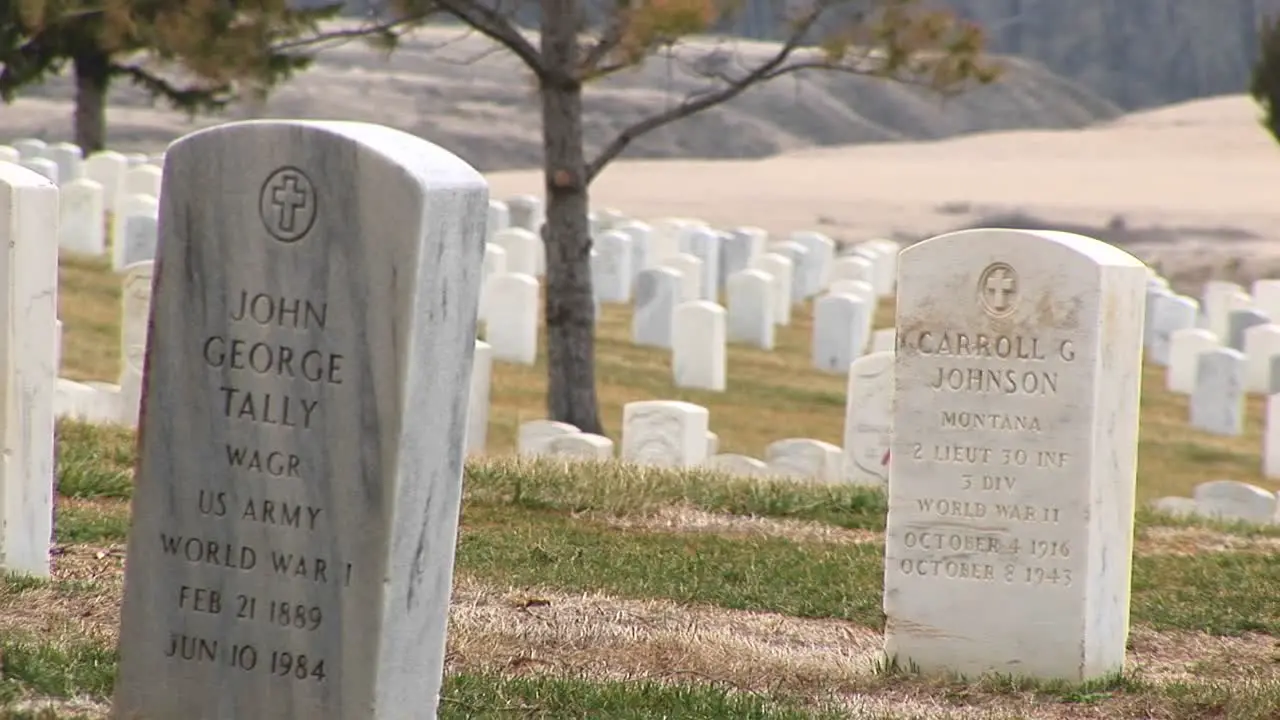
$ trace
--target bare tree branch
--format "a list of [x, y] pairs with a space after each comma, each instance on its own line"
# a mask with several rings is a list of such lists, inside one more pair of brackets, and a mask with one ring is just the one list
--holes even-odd
[[623, 130], [596, 155], [587, 165], [585, 182], [590, 183], [604, 168], [637, 138], [656, 129], [738, 96], [752, 85], [791, 71], [777, 72], [781, 68], [787, 67], [787, 62], [797, 48], [801, 46], [803, 39], [818, 20], [827, 6], [821, 3], [796, 21], [786, 42], [767, 60], [751, 71], [735, 79], [724, 76], [715, 78], [726, 82], [723, 86], [689, 98], [683, 102], [635, 123]]
[[434, 4], [442, 10], [508, 49], [525, 63], [540, 81], [547, 76], [547, 69], [537, 48], [520, 32], [518, 27], [504, 14], [476, 0], [434, 0]]
[[596, 79], [633, 64], [618, 62], [604, 66], [600, 63], [622, 42], [630, 25], [631, 18], [628, 12], [622, 7], [625, 3], [619, 0], [615, 4], [619, 6], [612, 14], [610, 20], [598, 39], [583, 50], [576, 73], [579, 80]]

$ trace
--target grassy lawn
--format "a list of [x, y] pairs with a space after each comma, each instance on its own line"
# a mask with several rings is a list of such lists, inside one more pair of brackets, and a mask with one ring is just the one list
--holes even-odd
[[[1274, 719], [1280, 706], [1280, 529], [1185, 521], [1141, 511], [1134, 562], [1130, 662], [1125, 675], [1080, 687], [994, 676], [968, 680], [924, 678], [884, 662], [881, 653], [884, 495], [859, 488], [751, 481], [698, 472], [671, 473], [605, 463], [573, 465], [492, 457], [468, 464], [442, 713], [445, 718], [1051, 718]], [[134, 448], [132, 432], [62, 421], [59, 426], [55, 575], [47, 582], [11, 577], [0, 583], [0, 718], [105, 718], [111, 691]], [[841, 441], [844, 379], [807, 370], [809, 315], [799, 312], [774, 353], [732, 350], [727, 394], [675, 391], [666, 354], [630, 346], [628, 310], [608, 306], [600, 325], [600, 378], [606, 425], [616, 435], [625, 401], [675, 397], [707, 405], [724, 451], [760, 455], [766, 443], [788, 436]], [[1228, 477], [1276, 488], [1258, 477], [1261, 409], [1253, 400], [1244, 438], [1214, 438], [1187, 430], [1185, 400], [1163, 392], [1163, 371], [1146, 372], [1139, 484], [1142, 497], [1187, 493], [1197, 482]], [[64, 261], [60, 302], [65, 327], [63, 376], [111, 380], [117, 372], [118, 283], [100, 262]], [[498, 365], [494, 376], [491, 450], [510, 451], [518, 422], [542, 416], [543, 369]], [[889, 324], [892, 308], [882, 308], [879, 325]]]

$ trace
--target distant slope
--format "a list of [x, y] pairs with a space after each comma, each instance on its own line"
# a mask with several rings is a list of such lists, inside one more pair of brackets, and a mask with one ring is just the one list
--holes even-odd
[[[931, 4], [947, 7], [983, 26], [991, 52], [1011, 54], [1032, 60], [1129, 110], [1196, 98], [1245, 92], [1257, 49], [1256, 26], [1261, 17], [1280, 13], [1280, 0], [923, 0]], [[776, 0], [744, 0], [745, 6], [727, 26], [726, 31], [757, 39], [778, 39], [778, 24], [769, 10]]]
[[[731, 103], [655, 132], [635, 144], [628, 157], [756, 158], [807, 147], [947, 137], [968, 132], [1024, 128], [1074, 128], [1120, 115], [1118, 107], [1032, 63], [1013, 59], [1002, 82], [943, 103], [938, 97], [881, 81], [828, 73], [809, 73], [752, 90]], [[541, 157], [540, 115], [530, 78], [516, 60], [502, 52], [485, 55], [493, 46], [481, 37], [467, 37], [440, 50], [438, 44], [459, 35], [458, 29], [434, 28], [411, 37], [389, 58], [356, 42], [326, 51], [313, 69], [277, 91], [257, 116], [326, 118], [373, 121], [407, 130], [449, 147], [483, 170], [537, 166]], [[589, 87], [586, 124], [590, 144], [596, 148], [632, 122], [676, 102], [700, 85], [674, 65], [653, 59], [641, 68], [624, 72]], [[150, 106], [144, 94], [122, 85], [111, 96], [108, 135], [112, 148], [157, 150], [177, 136], [196, 127], [250, 115], [244, 107], [223, 118], [203, 118], [190, 125], [184, 115]], [[49, 82], [12, 106], [0, 108], [5, 137], [30, 135], [63, 139], [70, 135], [72, 85], [66, 77]], [[769, 53], [769, 44], [741, 41], [738, 50], [747, 57]]]
[[[1256, 27], [1261, 17], [1280, 13], [1280, 0], [919, 0], [927, 4], [949, 9], [983, 26], [991, 52], [1020, 56], [1042, 64], [1051, 71], [1076, 82], [1126, 109], [1144, 108], [1195, 98], [1244, 92], [1257, 50]], [[733, 11], [716, 30], [722, 34], [766, 40], [782, 40], [777, 0], [738, 0]], [[506, 3], [490, 0], [509, 13], [513, 8], [525, 27], [537, 29], [540, 3]], [[375, 0], [347, 0], [351, 12], [361, 14], [386, 3]], [[866, 6], [857, 0], [841, 1], [833, 13]], [[312, 5], [327, 5], [333, 0], [297, 0]]]

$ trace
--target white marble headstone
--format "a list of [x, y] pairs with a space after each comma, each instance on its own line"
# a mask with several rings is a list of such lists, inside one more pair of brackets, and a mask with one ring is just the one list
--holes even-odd
[[123, 154], [112, 151], [102, 151], [91, 154], [84, 162], [84, 169], [85, 177], [101, 185], [103, 190], [104, 206], [107, 211], [114, 212], [117, 208], [124, 182], [124, 176], [128, 168], [128, 161]]
[[22, 138], [14, 141], [11, 144], [19, 153], [22, 160], [42, 157], [44, 151], [48, 146], [45, 140], [34, 138]]
[[410, 720], [435, 717], [440, 695], [459, 505], [487, 199], [483, 176], [445, 149], [401, 131], [360, 122], [247, 121], [202, 130], [174, 142], [166, 155], [159, 250], [120, 634], [120, 661], [112, 712], [123, 718], [227, 718]]
[[635, 274], [631, 267], [633, 256], [631, 236], [626, 232], [610, 230], [602, 233], [593, 243], [595, 252], [592, 258], [592, 280], [596, 298], [601, 302], [610, 303], [626, 303], [631, 300], [632, 282]]
[[1266, 323], [1253, 326], [1244, 331], [1243, 349], [1246, 359], [1246, 391], [1258, 393], [1270, 393], [1273, 360], [1280, 355], [1280, 325]]
[[538, 279], [530, 275], [521, 273], [506, 273], [489, 278], [486, 288], [485, 340], [492, 348], [494, 359], [519, 364], [532, 365], [536, 362], [538, 342], [538, 321], [540, 308]]
[[699, 259], [700, 280], [698, 285], [699, 295], [698, 299], [716, 301], [720, 287], [720, 266], [722, 258], [722, 239], [719, 233], [708, 228], [692, 228], [684, 234], [688, 244], [688, 253]]
[[814, 267], [810, 260], [808, 248], [798, 242], [790, 241], [784, 241], [771, 244], [768, 253], [779, 254], [787, 258], [791, 261], [793, 269], [790, 285], [790, 298], [792, 304], [797, 304], [818, 293], [820, 289], [811, 287], [815, 278]]
[[479, 303], [479, 317], [482, 322], [487, 316], [488, 294], [487, 290], [489, 282], [492, 278], [507, 273], [507, 254], [505, 249], [493, 243], [486, 243], [484, 249], [482, 271], [481, 291]]
[[122, 257], [122, 269], [134, 264], [155, 259], [159, 235], [158, 225], [159, 221], [157, 214], [144, 213], [126, 216], [124, 223], [124, 231]]
[[1170, 337], [1169, 363], [1166, 372], [1166, 386], [1169, 391], [1185, 394], [1190, 394], [1194, 391], [1199, 357], [1203, 353], [1220, 346], [1218, 336], [1206, 329], [1194, 328], [1186, 328], [1172, 333]]
[[886, 653], [927, 672], [945, 671], [974, 676], [988, 671], [1078, 682], [1122, 671], [1128, 629], [1144, 299], [1148, 270], [1140, 261], [1110, 244], [1063, 232], [980, 229], [949, 233], [909, 247], [899, 257], [892, 464], [885, 558]]
[[121, 415], [117, 421], [131, 427], [137, 426], [141, 399], [153, 283], [153, 261], [147, 260], [125, 266], [122, 286], [121, 339], [121, 372], [119, 378]]
[[130, 168], [126, 172], [124, 178], [124, 185], [122, 192], [127, 195], [148, 195], [159, 198], [161, 188], [163, 171], [158, 166], [146, 164]]
[[521, 456], [537, 456], [545, 453], [547, 443], [554, 438], [569, 435], [581, 433], [579, 428], [571, 424], [547, 419], [537, 419], [521, 423], [517, 433], [517, 453]]
[[1222, 347], [1208, 350], [1198, 356], [1195, 387], [1191, 395], [1189, 406], [1190, 426], [1196, 429], [1217, 435], [1238, 436], [1243, 432], [1245, 391], [1245, 357], [1239, 350]]
[[862, 352], [867, 343], [866, 330], [870, 323], [867, 318], [871, 310], [861, 299], [848, 295], [833, 295], [829, 294], [816, 299], [814, 306], [811, 346], [811, 361], [814, 368], [830, 373], [847, 374], [850, 365]]
[[729, 278], [733, 275], [751, 267], [751, 261], [763, 251], [768, 235], [762, 228], [740, 227], [723, 234], [721, 249], [721, 259], [719, 269], [720, 276], [719, 285], [726, 288]]
[[1234, 349], [1244, 351], [1245, 332], [1250, 328], [1270, 323], [1271, 319], [1264, 313], [1255, 308], [1235, 309], [1228, 313], [1227, 322], [1228, 326], [1227, 341], [1225, 345]]
[[752, 268], [763, 271], [771, 276], [775, 282], [773, 286], [775, 306], [774, 319], [776, 324], [786, 326], [790, 325], [792, 302], [792, 284], [794, 276], [794, 265], [790, 259], [783, 255], [770, 252], [756, 257], [752, 264]]
[[858, 255], [850, 255], [838, 258], [833, 262], [831, 276], [831, 283], [842, 280], [860, 281], [868, 283], [874, 291], [875, 285], [875, 267], [872, 261], [866, 257]]
[[1254, 305], [1271, 318], [1280, 318], [1280, 279], [1259, 279], [1254, 282], [1251, 289], [1251, 294]]
[[493, 362], [492, 347], [483, 341], [475, 340], [473, 367], [469, 388], [468, 413], [466, 441], [467, 454], [482, 454], [486, 451], [492, 379], [492, 368]]
[[671, 349], [673, 340], [673, 328], [675, 308], [682, 300], [683, 289], [681, 272], [671, 268], [659, 267], [643, 270], [637, 275], [634, 288], [634, 308], [632, 322], [632, 342], [637, 345]]
[[832, 267], [835, 257], [835, 243], [824, 234], [812, 231], [796, 231], [791, 234], [790, 239], [802, 245], [807, 250], [803, 270], [805, 274], [805, 285], [810, 295], [815, 295], [827, 288], [831, 280]]
[[535, 276], [538, 276], [539, 258], [544, 252], [542, 240], [537, 234], [522, 227], [509, 227], [496, 231], [491, 242], [506, 251], [506, 272]]
[[158, 199], [154, 196], [146, 195], [124, 195], [119, 201], [111, 223], [112, 259], [113, 269], [120, 273], [129, 262], [127, 223], [130, 218], [140, 216], [158, 217], [159, 209]]
[[766, 447], [765, 461], [773, 475], [824, 482], [837, 482], [842, 474], [843, 452], [838, 446], [826, 442], [808, 438], [790, 438], [774, 442]]
[[632, 260], [630, 266], [633, 278], [641, 271], [655, 266], [657, 263], [650, 252], [650, 240], [652, 229], [648, 224], [635, 220], [629, 220], [617, 225], [613, 230], [627, 234], [631, 238]]
[[48, 577], [54, 489], [54, 399], [56, 383], [57, 264], [58, 190], [46, 177], [12, 163], [0, 163], [0, 247], [4, 252], [4, 310], [0, 317], [8, 318], [0, 344], [0, 370], [6, 390], [0, 394], [0, 440], [3, 444], [4, 462], [0, 466], [0, 486], [5, 494], [0, 506], [0, 567], [11, 572]]
[[681, 388], [688, 388], [722, 392], [726, 386], [726, 310], [715, 303], [704, 300], [696, 300], [679, 304], [675, 310], [672, 355], [674, 386]]
[[845, 480], [858, 485], [886, 487], [889, 479], [891, 443], [893, 438], [892, 425], [894, 383], [893, 378], [894, 357], [892, 352], [876, 352], [856, 359], [850, 366], [847, 387], [843, 442]]
[[740, 454], [715, 454], [707, 460], [705, 466], [710, 470], [734, 476], [764, 478], [772, 474], [768, 465], [761, 460]]
[[101, 257], [105, 252], [105, 225], [106, 219], [104, 203], [105, 195], [101, 185], [86, 176], [63, 184], [60, 189], [60, 209], [59, 248], [69, 252]]
[[774, 299], [775, 279], [764, 271], [747, 269], [731, 275], [726, 283], [727, 309], [728, 316], [727, 340], [732, 343], [738, 343], [765, 350], [772, 350], [775, 342], [775, 331], [774, 312], [776, 304]]
[[703, 267], [702, 260], [696, 256], [686, 253], [678, 253], [662, 260], [662, 266], [672, 269], [680, 273], [681, 281], [681, 301], [686, 302], [702, 299]]
[[575, 433], [553, 437], [546, 442], [544, 450], [546, 455], [569, 459], [601, 461], [613, 459], [614, 443], [608, 438], [600, 435], [589, 433]]
[[1159, 295], [1153, 307], [1154, 315], [1147, 315], [1147, 325], [1150, 329], [1150, 334], [1147, 339], [1147, 348], [1146, 357], [1156, 364], [1167, 367], [1170, 363], [1172, 336], [1176, 331], [1196, 328], [1196, 317], [1199, 313], [1199, 303], [1192, 298], [1180, 295]]
[[1274, 493], [1253, 485], [1236, 481], [1220, 480], [1199, 484], [1194, 490], [1193, 497], [1196, 502], [1198, 514], [1208, 517], [1228, 521], [1241, 521], [1259, 524], [1271, 524], [1276, 517], [1277, 499]]
[[84, 177], [83, 158], [80, 147], [72, 143], [64, 142], [50, 144], [43, 152], [43, 156], [56, 164], [58, 168], [58, 175], [60, 186]]
[[486, 242], [492, 243], [495, 234], [499, 231], [505, 229], [510, 226], [510, 218], [507, 204], [499, 200], [491, 199], [488, 207], [486, 231]]
[[545, 219], [543, 203], [540, 197], [532, 195], [519, 195], [509, 198], [506, 202], [510, 227], [527, 229], [538, 235]]
[[705, 462], [707, 446], [706, 437], [709, 427], [709, 411], [704, 407], [681, 401], [656, 400], [631, 402], [624, 405], [621, 459], [635, 464], [662, 467], [683, 468], [695, 467]]
[[56, 185], [60, 182], [58, 165], [56, 163], [44, 157], [38, 157], [28, 158], [24, 157], [21, 163], [22, 166], [44, 177], [52, 182]]

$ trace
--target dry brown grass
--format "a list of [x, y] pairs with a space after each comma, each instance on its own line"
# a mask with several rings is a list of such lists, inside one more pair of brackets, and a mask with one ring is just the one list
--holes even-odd
[[110, 708], [107, 704], [88, 698], [61, 699], [47, 698], [32, 698], [17, 701], [5, 706], [0, 712], [0, 720], [6, 720], [11, 717], [24, 719], [31, 718], [35, 720], [57, 720], [75, 718], [75, 720], [98, 720], [109, 716]]
[[708, 533], [729, 537], [775, 537], [800, 542], [825, 543], [847, 543], [882, 542], [883, 534], [879, 532], [842, 528], [818, 522], [762, 517], [749, 517], [710, 512], [690, 507], [662, 507], [649, 515], [623, 516], [602, 513], [596, 519], [610, 526], [625, 529], [651, 530], [661, 532]]
[[1215, 436], [1195, 430], [1189, 426], [1189, 397], [1165, 391], [1165, 373], [1163, 368], [1149, 364], [1144, 370], [1139, 459], [1140, 493], [1146, 489], [1145, 498], [1163, 495], [1190, 496], [1196, 484], [1222, 479], [1252, 483], [1273, 491], [1280, 490], [1280, 479], [1263, 477], [1261, 458], [1265, 404], [1262, 396], [1250, 395], [1247, 400], [1245, 431], [1240, 437]]
[[62, 321], [64, 334], [60, 376], [76, 380], [97, 380], [115, 382], [119, 373], [120, 351], [119, 325], [121, 309], [121, 279], [111, 271], [109, 259], [64, 255], [60, 259], [59, 277], [58, 316]]
[[1136, 538], [1135, 553], [1142, 555], [1169, 554], [1186, 555], [1197, 555], [1213, 552], [1252, 552], [1277, 554], [1277, 562], [1280, 562], [1280, 538], [1235, 535], [1197, 527], [1168, 527], [1150, 526], [1142, 529]]
[[545, 590], [495, 588], [462, 580], [456, 584], [451, 608], [449, 666], [453, 671], [488, 670], [506, 673], [535, 672], [603, 680], [633, 678], [688, 679], [723, 682], [745, 689], [758, 690], [783, 685], [787, 691], [812, 692], [870, 671], [882, 645], [878, 632], [846, 622], [678, 605], [668, 601], [622, 600], [598, 594], [574, 595]]
[[[542, 590], [496, 588], [462, 580], [456, 585], [451, 610], [449, 667], [452, 672], [477, 671], [587, 678], [597, 680], [637, 678], [721, 683], [748, 692], [780, 691], [811, 696], [836, 693], [850, 713], [889, 713], [891, 717], [952, 718], [967, 720], [996, 717], [1075, 718], [1146, 717], [1133, 714], [1141, 699], [1125, 698], [1095, 706], [1066, 704], [1025, 692], [1011, 692], [988, 684], [964, 687], [939, 679], [886, 677], [876, 672], [883, 642], [878, 632], [840, 621], [808, 619], [675, 604], [670, 602], [622, 600], [598, 594], [575, 595]], [[1153, 683], [1186, 682], [1231, 678], [1242, 665], [1250, 668], [1239, 678], [1257, 682], [1280, 682], [1280, 663], [1275, 638], [1267, 636], [1219, 637], [1187, 632], [1159, 633], [1143, 628], [1134, 628], [1128, 662], [1131, 680]]]
[[81, 644], [86, 641], [106, 643], [113, 646], [117, 638], [122, 587], [122, 553], [119, 548], [88, 546], [64, 546], [56, 550], [53, 559], [53, 577], [61, 582], [46, 584], [17, 592], [7, 589], [0, 591], [0, 636], [11, 637], [38, 636], [43, 643], [56, 647]]
[[[842, 620], [803, 618], [657, 600], [624, 599], [600, 593], [575, 593], [543, 588], [507, 588], [476, 581], [463, 574], [457, 577], [450, 607], [448, 672], [606, 680], [638, 680], [718, 685], [742, 691], [833, 699], [854, 717], [983, 719], [1030, 717], [1051, 720], [1189, 717], [1161, 712], [1171, 702], [1160, 688], [1172, 683], [1248, 683], [1258, 686], [1280, 684], [1280, 648], [1275, 637], [1255, 634], [1223, 638], [1197, 632], [1158, 632], [1139, 626], [1131, 632], [1127, 676], [1131, 689], [1120, 693], [1101, 692], [1085, 701], [1064, 702], [1061, 695], [992, 678], [969, 683], [880, 672], [882, 637], [877, 631]], [[114, 644], [118, 619], [123, 549], [115, 545], [76, 545], [63, 547], [54, 562], [55, 583], [0, 595], [0, 634], [39, 634], [44, 642], [56, 645], [94, 640]], [[28, 699], [5, 710], [45, 710], [99, 717], [106, 711], [101, 703], [79, 700], [50, 702]], [[711, 525], [716, 521], [695, 518], [694, 524]], [[783, 524], [785, 533], [806, 532]], [[741, 531], [731, 522], [729, 533]]]

